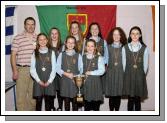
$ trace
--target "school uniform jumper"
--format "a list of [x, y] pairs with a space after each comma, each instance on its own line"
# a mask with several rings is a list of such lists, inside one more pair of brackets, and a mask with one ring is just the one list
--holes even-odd
[[126, 59], [126, 65], [124, 77], [123, 94], [129, 96], [128, 105], [128, 110], [133, 110], [133, 106], [135, 103], [135, 109], [137, 110], [141, 110], [140, 98], [146, 98], [148, 95], [148, 93], [146, 79], [146, 74], [143, 68], [143, 60], [144, 52], [146, 48], [146, 46], [142, 45], [138, 52], [138, 56], [136, 64], [137, 66], [137, 68], [135, 68], [133, 67], [134, 63], [133, 55], [137, 56], [137, 52], [133, 52], [129, 49], [128, 45], [125, 45]]
[[[52, 70], [51, 58], [51, 54], [52, 54], [51, 50], [48, 50], [48, 52], [43, 54], [44, 53], [40, 53], [39, 51], [39, 55], [42, 59], [46, 59], [45, 62], [45, 66], [46, 70], [44, 71], [42, 71], [42, 67], [43, 67], [42, 65], [43, 63], [40, 58], [36, 58], [36, 71], [38, 76], [41, 81], [47, 82], [50, 76], [49, 72], [50, 74]], [[40, 86], [41, 85], [34, 80], [33, 89], [33, 97], [37, 99], [42, 97], [46, 97], [45, 100], [45, 106], [46, 110], [50, 110], [50, 108], [51, 108], [49, 103], [50, 101], [49, 95], [50, 96], [54, 96], [55, 94], [55, 87], [53, 82], [49, 84], [49, 86], [48, 87], [44, 87]], [[42, 106], [40, 105], [38, 109]]]
[[[106, 98], [107, 97], [109, 97], [109, 104], [111, 112], [115, 107], [115, 110], [119, 110], [122, 93], [123, 85], [123, 77], [124, 71], [123, 73], [122, 56], [122, 48], [121, 46], [116, 48], [115, 48], [112, 44], [108, 46], [109, 53], [109, 57], [108, 66], [106, 74], [106, 80], [104, 86], [105, 84], [104, 90]], [[118, 56], [117, 61], [115, 61], [115, 58], [114, 51], [115, 53], [117, 49], [118, 54], [117, 54]], [[115, 65], [116, 62], [119, 64]]]
[[[101, 81], [100, 74], [99, 76], [97, 75], [88, 75], [88, 76], [85, 81], [84, 87], [84, 91], [85, 105], [85, 110], [91, 110], [93, 107], [93, 110], [99, 110], [100, 103], [103, 102], [102, 84]], [[87, 71], [93, 71], [98, 69], [98, 62], [99, 56], [95, 56], [93, 59], [88, 59], [85, 54], [83, 57], [83, 72], [84, 74], [87, 70], [88, 66], [89, 66], [89, 70]], [[91, 62], [91, 64], [89, 65], [90, 61]], [[93, 60], [91, 61], [89, 60]]]

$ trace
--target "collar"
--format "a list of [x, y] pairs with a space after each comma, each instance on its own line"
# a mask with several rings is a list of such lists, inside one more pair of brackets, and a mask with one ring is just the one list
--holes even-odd
[[123, 45], [119, 42], [113, 42], [112, 45], [114, 48], [119, 48]]
[[41, 48], [40, 47], [39, 52], [43, 54], [48, 52], [48, 48], [47, 47], [45, 48]]
[[75, 50], [67, 51], [68, 50], [65, 51], [67, 55], [72, 56], [76, 53]]
[[98, 42], [100, 41], [100, 37], [99, 36], [97, 37], [92, 37], [91, 35], [90, 39], [94, 39], [97, 43]]
[[94, 54], [90, 54], [86, 53], [86, 57], [89, 59], [90, 59], [94, 58]]
[[130, 45], [133, 47], [141, 47], [141, 45], [140, 41], [136, 41], [138, 42], [133, 43], [135, 42], [131, 42]]

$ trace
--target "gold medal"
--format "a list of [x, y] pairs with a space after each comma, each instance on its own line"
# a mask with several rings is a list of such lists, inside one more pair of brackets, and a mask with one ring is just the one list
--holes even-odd
[[[139, 51], [138, 49], [136, 56], [133, 50], [132, 45], [130, 45], [132, 50], [134, 61], [134, 63], [133, 68], [136, 69], [137, 69], [137, 61], [139, 53]], [[139, 60], [140, 62], [140, 58], [139, 56]], [[138, 45], [138, 47], [139, 47], [139, 46]]]
[[73, 58], [72, 60], [74, 65], [76, 62], [76, 60]]
[[114, 48], [114, 59], [115, 63], [114, 61], [114, 66], [117, 66], [118, 65], [118, 61], [119, 53], [119, 51], [120, 53], [119, 48]]
[[114, 65], [117, 66], [118, 64], [118, 62], [115, 62]]
[[[43, 59], [40, 54], [39, 56], [42, 63], [42, 68], [41, 69], [43, 72], [47, 70], [46, 69], [44, 66], [45, 66], [45, 61], [46, 63], [48, 58], [49, 60], [49, 57], [47, 56]], [[48, 54], [47, 53], [47, 55], [48, 55]]]
[[140, 56], [138, 59], [138, 62], [141, 62], [142, 60], [142, 58]]
[[45, 71], [47, 69], [44, 67], [42, 67], [42, 71]]
[[49, 57], [46, 57], [46, 59], [49, 63], [50, 60]]
[[98, 50], [101, 54], [103, 47], [103, 46], [98, 46]]
[[135, 64], [134, 63], [133, 68], [137, 69], [137, 65]]

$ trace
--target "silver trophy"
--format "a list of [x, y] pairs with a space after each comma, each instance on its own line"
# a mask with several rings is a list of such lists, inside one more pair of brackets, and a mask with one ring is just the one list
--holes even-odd
[[76, 97], [76, 101], [79, 103], [83, 103], [84, 99], [82, 94], [81, 93], [81, 88], [83, 85], [85, 81], [85, 75], [82, 75], [78, 74], [80, 75], [75, 75], [73, 79], [74, 79], [75, 84], [78, 88], [78, 92]]

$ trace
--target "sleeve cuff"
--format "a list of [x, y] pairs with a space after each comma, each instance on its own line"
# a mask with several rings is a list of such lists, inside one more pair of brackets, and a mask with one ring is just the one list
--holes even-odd
[[41, 81], [39, 78], [35, 81], [38, 83]]
[[48, 83], [50, 84], [54, 81], [49, 80], [48, 79]]
[[94, 72], [92, 71], [91, 70], [90, 75], [94, 75]]
[[64, 72], [62, 69], [60, 72], [60, 76], [62, 76]]

